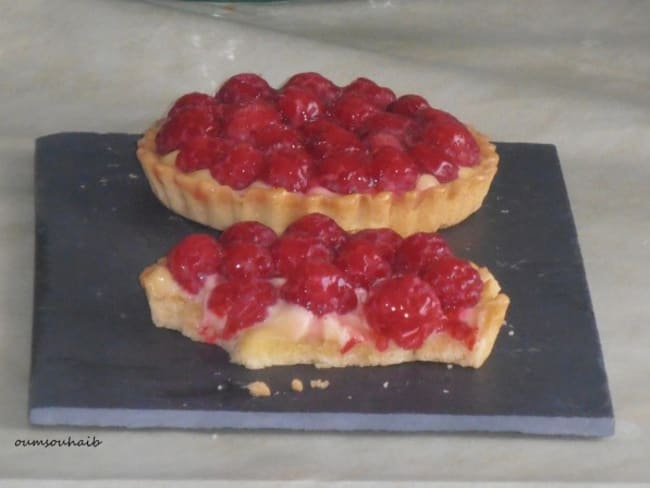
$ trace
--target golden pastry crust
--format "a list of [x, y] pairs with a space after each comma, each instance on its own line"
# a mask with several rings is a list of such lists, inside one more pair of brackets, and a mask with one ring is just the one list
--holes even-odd
[[[365, 342], [358, 344], [345, 353], [341, 353], [341, 344], [336, 335], [320, 334], [302, 334], [296, 337], [295, 324], [291, 323], [291, 315], [267, 320], [242, 331], [235, 339], [220, 345], [229, 352], [232, 361], [253, 369], [278, 365], [313, 364], [318, 367], [379, 366], [415, 361], [443, 362], [478, 368], [483, 364], [491, 352], [504, 319], [510, 301], [507, 295], [501, 293], [500, 286], [492, 274], [485, 268], [478, 268], [484, 286], [479, 303], [472, 310], [473, 322], [478, 328], [477, 340], [472, 350], [468, 349], [463, 342], [457, 340], [445, 333], [433, 333], [420, 348], [413, 350], [402, 349], [391, 343], [385, 351], [378, 351], [373, 343]], [[143, 271], [140, 280], [148, 298], [154, 324], [159, 327], [177, 330], [195, 341], [202, 341], [199, 329], [204, 314], [201, 299], [195, 299], [180, 288], [171, 276], [163, 258]]]
[[217, 229], [223, 229], [238, 221], [253, 220], [266, 224], [279, 234], [291, 223], [305, 214], [319, 212], [332, 217], [346, 231], [373, 228], [389, 227], [404, 236], [423, 231], [429, 232], [457, 224], [480, 208], [497, 170], [499, 158], [494, 145], [482, 134], [469, 127], [480, 148], [481, 162], [476, 166], [462, 169], [458, 178], [450, 182], [399, 194], [388, 192], [342, 195], [329, 192], [314, 194], [293, 193], [283, 189], [254, 184], [243, 190], [235, 190], [214, 180], [206, 169], [186, 174], [175, 168], [176, 151], [163, 156], [157, 154], [155, 140], [160, 122], [148, 130], [138, 142], [137, 156], [154, 193], [165, 206], [182, 216]]

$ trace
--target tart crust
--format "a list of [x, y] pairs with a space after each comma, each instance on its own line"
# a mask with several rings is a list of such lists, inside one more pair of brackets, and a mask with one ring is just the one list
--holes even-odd
[[184, 174], [174, 166], [177, 150], [161, 157], [156, 151], [155, 138], [160, 126], [160, 121], [147, 131], [138, 143], [137, 156], [154, 193], [165, 206], [184, 217], [220, 230], [240, 221], [255, 220], [265, 224], [278, 233], [283, 232], [287, 226], [300, 217], [309, 213], [320, 212], [333, 218], [347, 232], [361, 229], [389, 227], [404, 236], [417, 232], [429, 232], [457, 224], [480, 208], [497, 170], [499, 158], [494, 145], [481, 133], [469, 127], [480, 148], [481, 162], [476, 166], [462, 168], [458, 178], [450, 182], [413, 190], [399, 194], [388, 192], [342, 195], [328, 192], [313, 194], [294, 193], [283, 189], [254, 184], [244, 190], [235, 190], [214, 180], [206, 169]]
[[[420, 348], [413, 350], [400, 348], [391, 342], [386, 350], [380, 351], [370, 342], [362, 342], [342, 354], [340, 338], [335, 334], [296, 334], [297, 324], [291, 322], [292, 314], [268, 318], [263, 322], [243, 330], [233, 339], [219, 345], [228, 351], [232, 361], [251, 369], [257, 369], [278, 365], [313, 364], [317, 367], [380, 366], [416, 361], [442, 362], [477, 368], [483, 364], [491, 352], [504, 319], [510, 301], [508, 296], [502, 293], [498, 282], [486, 268], [477, 268], [484, 284], [480, 301], [472, 310], [473, 322], [478, 328], [477, 340], [472, 350], [468, 349], [464, 343], [443, 332], [431, 334]], [[140, 276], [140, 281], [147, 295], [154, 324], [158, 327], [176, 330], [193, 340], [203, 342], [199, 329], [204, 318], [204, 308], [202, 302], [181, 289], [172, 277], [163, 258], [143, 271]]]

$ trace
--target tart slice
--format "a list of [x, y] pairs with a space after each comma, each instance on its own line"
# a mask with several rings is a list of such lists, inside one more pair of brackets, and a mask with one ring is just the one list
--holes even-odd
[[218, 229], [223, 229], [238, 221], [256, 220], [281, 233], [294, 220], [309, 213], [320, 212], [331, 217], [347, 230], [388, 227], [403, 235], [451, 226], [463, 220], [480, 207], [496, 172], [499, 159], [494, 147], [485, 136], [466, 126], [450, 114], [431, 107], [424, 98], [414, 95], [395, 96], [392, 91], [362, 77], [341, 88], [317, 73], [298, 73], [278, 89], [272, 89], [263, 78], [253, 74], [239, 74], [227, 80], [214, 96], [201, 93], [188, 93], [177, 100], [164, 118], [152, 126], [138, 143], [137, 156], [155, 194], [163, 204], [183, 216]]
[[505, 317], [509, 301], [490, 272], [453, 255], [445, 241], [437, 233], [417, 233], [405, 239], [387, 228], [346, 233], [330, 218], [321, 214], [310, 214], [296, 221], [279, 237], [268, 227], [257, 222], [240, 222], [228, 228], [217, 238], [207, 234], [192, 234], [181, 241], [163, 258], [143, 271], [140, 278], [149, 302], [155, 326], [177, 330], [193, 340], [217, 345], [229, 352], [232, 361], [253, 369], [276, 365], [313, 364], [319, 367], [366, 366], [386, 365], [412, 361], [435, 361], [479, 368], [489, 355]]

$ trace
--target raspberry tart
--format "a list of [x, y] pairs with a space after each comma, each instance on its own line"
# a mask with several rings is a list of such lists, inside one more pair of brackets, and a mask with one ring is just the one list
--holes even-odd
[[154, 325], [179, 331], [194, 340], [217, 345], [229, 352], [232, 361], [253, 369], [276, 365], [313, 364], [319, 367], [366, 366], [386, 365], [412, 361], [435, 361], [479, 368], [489, 356], [505, 316], [510, 301], [489, 271], [455, 256], [441, 236], [433, 232], [417, 233], [405, 238], [388, 228], [368, 229], [352, 233], [345, 232], [334, 220], [322, 214], [310, 214], [297, 220], [280, 236], [264, 224], [248, 221], [232, 225], [217, 238], [207, 234], [192, 234], [181, 241], [163, 258], [143, 271], [139, 279], [147, 295]]
[[293, 76], [279, 89], [273, 89], [261, 76], [245, 73], [229, 78], [215, 94], [189, 93], [177, 99], [166, 116], [147, 131], [138, 144], [137, 155], [154, 192], [163, 204], [183, 216], [218, 229], [223, 229], [236, 222], [248, 220], [260, 221], [280, 233], [295, 219], [317, 211], [329, 216], [347, 230], [388, 227], [405, 236], [420, 231], [432, 231], [461, 222], [480, 207], [497, 170], [499, 155], [487, 138], [446, 112], [431, 107], [425, 99], [417, 95], [400, 96], [366, 78], [360, 78], [341, 88], [318, 73], [300, 73]]

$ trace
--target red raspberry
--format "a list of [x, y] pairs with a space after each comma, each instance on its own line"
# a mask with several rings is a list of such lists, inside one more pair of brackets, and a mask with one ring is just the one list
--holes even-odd
[[442, 237], [435, 233], [431, 233], [420, 232], [411, 235], [403, 240], [396, 252], [395, 257], [394, 266], [395, 272], [404, 273], [418, 273], [428, 266], [432, 262], [438, 259], [452, 254], [450, 249]]
[[365, 133], [387, 133], [395, 135], [401, 140], [405, 140], [408, 133], [414, 131], [414, 124], [412, 120], [408, 118], [398, 114], [384, 112], [380, 112], [366, 119], [363, 129]]
[[274, 95], [274, 91], [263, 78], [258, 75], [250, 73], [243, 73], [234, 76], [227, 80], [221, 87], [215, 96], [217, 100], [223, 103], [227, 103], [244, 104], [256, 99], [263, 99], [265, 100], [272, 99]]
[[275, 187], [280, 187], [292, 192], [303, 192], [308, 188], [311, 172], [311, 157], [304, 151], [300, 149], [280, 149], [268, 153], [266, 157], [266, 173], [263, 181]]
[[363, 140], [372, 154], [384, 147], [391, 147], [400, 151], [401, 151], [405, 148], [399, 138], [389, 133], [379, 132], [381, 133], [371, 133], [366, 136]]
[[422, 138], [424, 143], [441, 149], [450, 160], [454, 164], [461, 166], [474, 166], [480, 162], [480, 150], [478, 144], [470, 132], [462, 123], [458, 122], [447, 121], [439, 123], [434, 122], [428, 123], [425, 127]]
[[343, 97], [349, 94], [353, 94], [361, 97], [365, 99], [381, 110], [385, 110], [388, 105], [395, 100], [395, 95], [393, 91], [387, 88], [379, 86], [374, 82], [366, 78], [358, 78], [343, 89]]
[[320, 74], [313, 72], [297, 73], [289, 79], [285, 84], [282, 89], [283, 90], [289, 87], [298, 87], [311, 92], [320, 100], [326, 104], [338, 97], [341, 89], [332, 82]]
[[158, 154], [166, 154], [180, 148], [182, 144], [195, 137], [218, 133], [218, 127], [211, 112], [200, 106], [193, 106], [180, 110], [172, 117], [166, 120], [156, 135], [156, 145]]
[[323, 110], [322, 106], [316, 95], [309, 91], [295, 86], [289, 86], [280, 92], [277, 102], [278, 109], [290, 126], [299, 126], [306, 122], [314, 120], [320, 116]]
[[280, 123], [280, 115], [274, 106], [266, 102], [254, 102], [250, 104], [236, 109], [232, 114], [225, 128], [225, 134], [232, 139], [240, 141], [247, 141], [251, 140], [256, 132], [262, 130], [271, 125]]
[[332, 108], [332, 113], [341, 124], [342, 126], [351, 131], [356, 131], [360, 129], [368, 118], [379, 111], [376, 105], [367, 99], [355, 94], [345, 94], [335, 102]]
[[375, 183], [372, 177], [367, 155], [360, 152], [347, 152], [328, 157], [321, 162], [316, 169], [316, 177], [319, 184], [324, 187], [336, 193], [343, 194], [362, 193], [366, 193], [372, 190]]
[[270, 252], [266, 247], [250, 242], [237, 242], [226, 247], [220, 270], [222, 275], [230, 280], [239, 279], [249, 279], [253, 277], [268, 278], [274, 275], [274, 262]]
[[418, 95], [408, 94], [398, 98], [387, 107], [387, 111], [410, 117], [414, 116], [419, 112], [424, 109], [430, 108], [428, 102], [422, 97]]
[[290, 275], [296, 268], [300, 267], [307, 261], [330, 261], [332, 258], [332, 252], [329, 247], [315, 236], [311, 236], [301, 233], [286, 234], [279, 238], [271, 248], [272, 255], [275, 261], [276, 268], [280, 275], [286, 277]]
[[199, 136], [191, 139], [183, 144], [177, 157], [175, 164], [178, 169], [184, 172], [191, 172], [207, 168], [224, 158], [229, 149], [229, 145], [225, 140], [209, 136]]
[[407, 274], [378, 281], [371, 289], [364, 307], [366, 318], [371, 328], [381, 335], [393, 340], [400, 347], [407, 349], [416, 349], [420, 347], [431, 333], [442, 328], [444, 319], [438, 298], [431, 286], [413, 274]]
[[440, 300], [444, 311], [467, 307], [472, 307], [478, 303], [483, 287], [483, 283], [477, 270], [468, 262], [452, 256], [445, 256], [430, 263], [426, 266], [421, 277], [432, 286]]
[[343, 314], [354, 309], [357, 304], [357, 298], [353, 288], [339, 269], [331, 263], [320, 261], [306, 261], [289, 275], [287, 280], [280, 290], [281, 297], [290, 302], [303, 306], [318, 316], [333, 312]]
[[273, 124], [258, 129], [252, 134], [254, 143], [256, 147], [262, 150], [275, 149], [283, 148], [284, 149], [297, 148], [301, 146], [301, 139], [300, 135], [295, 129], [277, 124]]
[[248, 143], [240, 143], [234, 147], [223, 159], [210, 167], [210, 171], [214, 179], [224, 185], [228, 185], [234, 189], [239, 190], [247, 187], [254, 181], [258, 179], [264, 168], [264, 162], [262, 154]]
[[382, 228], [378, 229], [365, 229], [352, 234], [349, 238], [350, 241], [360, 241], [369, 242], [373, 244], [381, 256], [389, 262], [392, 262], [397, 249], [403, 240], [401, 236], [391, 229], [387, 228]]
[[191, 293], [197, 293], [202, 287], [207, 276], [217, 273], [223, 256], [223, 251], [220, 245], [212, 236], [205, 234], [190, 234], [175, 246], [167, 255], [167, 266], [174, 279], [182, 288]]
[[190, 107], [199, 107], [206, 108], [211, 111], [216, 106], [216, 101], [214, 97], [203, 93], [193, 92], [184, 95], [177, 99], [169, 111], [167, 116], [172, 117], [180, 111]]
[[435, 176], [440, 183], [446, 183], [455, 179], [458, 177], [458, 167], [450, 161], [450, 158], [439, 148], [420, 143], [414, 146], [409, 150], [409, 154], [423, 172], [429, 173]]
[[276, 302], [278, 297], [277, 291], [268, 281], [255, 279], [244, 281], [231, 281], [219, 284], [212, 292], [207, 303], [209, 310], [219, 317], [227, 317], [225, 326], [221, 336], [224, 340], [229, 340], [240, 331], [264, 320], [267, 315], [268, 308]]
[[331, 121], [321, 119], [310, 123], [306, 123], [302, 128], [307, 144], [308, 148], [313, 155], [318, 158], [324, 158], [341, 152], [361, 150], [361, 142], [356, 135]]
[[455, 311], [449, 311], [447, 314], [445, 324], [445, 331], [454, 338], [459, 341], [464, 343], [467, 348], [471, 350], [473, 349], [477, 339], [478, 332], [478, 328], [470, 325], [461, 320], [460, 319]]
[[320, 213], [312, 213], [304, 216], [293, 222], [285, 231], [284, 236], [295, 234], [304, 234], [313, 237], [326, 244], [329, 249], [336, 250], [347, 241], [347, 233], [330, 217]]
[[236, 243], [244, 242], [257, 244], [267, 248], [273, 244], [277, 238], [276, 233], [270, 228], [265, 225], [255, 221], [243, 221], [234, 224], [224, 230], [220, 236], [219, 241], [224, 247]]
[[374, 153], [371, 168], [373, 179], [376, 180], [376, 190], [381, 191], [404, 192], [414, 189], [419, 173], [417, 168], [411, 159], [407, 154], [393, 147], [385, 146]]
[[360, 287], [369, 288], [376, 280], [390, 276], [391, 272], [391, 266], [389, 261], [385, 259], [381, 249], [369, 240], [358, 239], [348, 241], [339, 249], [338, 254], [334, 262], [341, 270], [345, 272], [349, 282], [356, 287]]
[[418, 111], [416, 115], [421, 122], [425, 124], [429, 122], [437, 124], [462, 124], [458, 119], [449, 113], [442, 110], [437, 109], [429, 107], [428, 108], [424, 108]]

